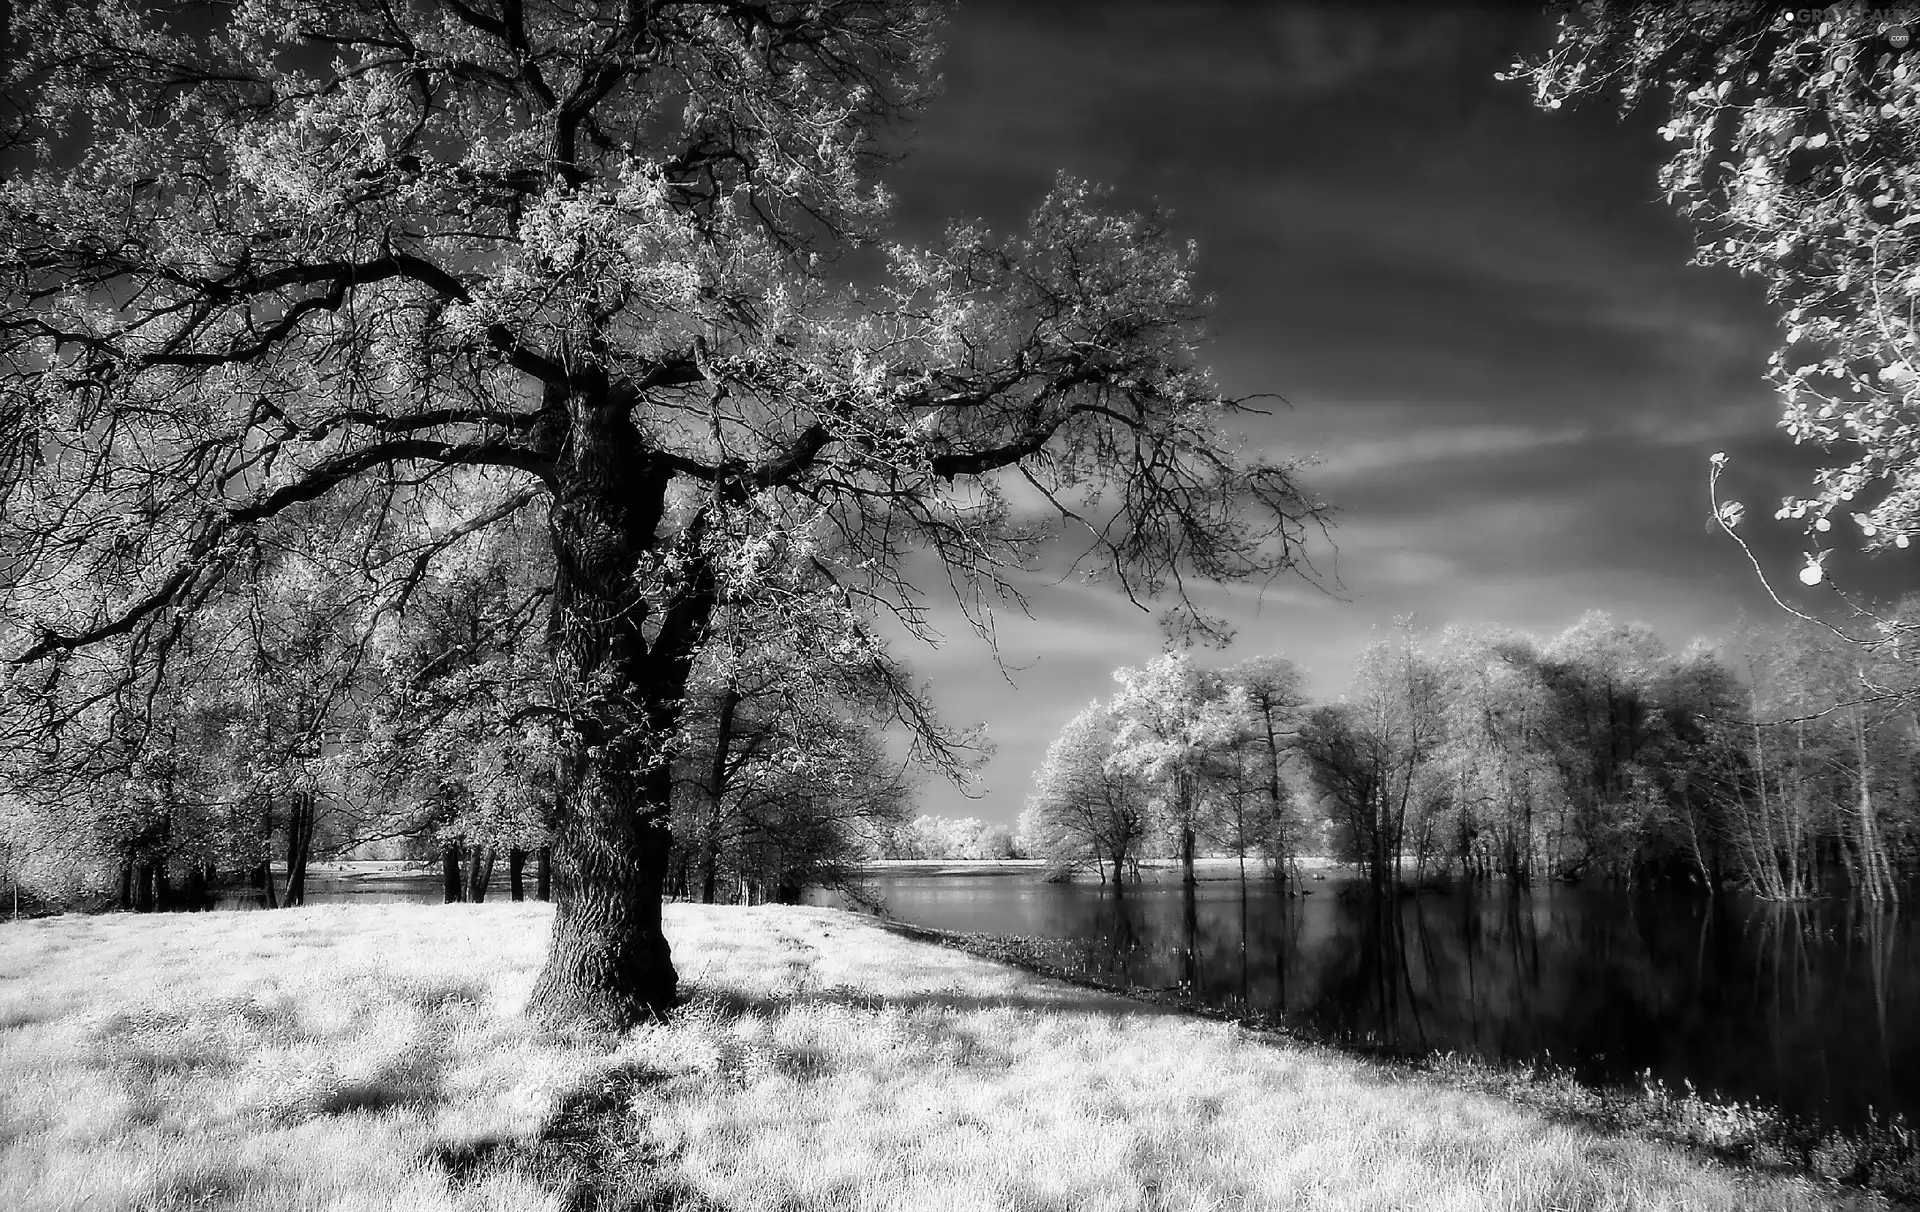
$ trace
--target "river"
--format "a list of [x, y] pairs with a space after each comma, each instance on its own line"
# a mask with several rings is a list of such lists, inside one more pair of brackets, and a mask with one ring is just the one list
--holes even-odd
[[1712, 902], [1679, 894], [1560, 885], [1527, 892], [1465, 887], [1379, 902], [1338, 878], [1310, 884], [1314, 894], [1287, 898], [1264, 880], [1204, 879], [1190, 895], [1177, 883], [1048, 885], [1031, 871], [996, 874], [879, 874], [871, 885], [890, 913], [907, 922], [946, 929], [1058, 939], [1062, 960], [1100, 978], [1137, 987], [1175, 988], [1219, 1006], [1271, 1015], [1310, 1035], [1349, 1045], [1421, 1054], [1437, 1051], [1567, 1066], [1587, 1081], [1638, 1084], [1645, 1076], [1831, 1124], [1856, 1125], [1876, 1111], [1920, 1120], [1920, 938], [1907, 915], [1834, 900], [1780, 906], [1730, 894]]

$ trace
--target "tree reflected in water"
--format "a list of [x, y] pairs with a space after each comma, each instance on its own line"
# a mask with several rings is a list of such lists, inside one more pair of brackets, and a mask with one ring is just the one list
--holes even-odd
[[1532, 890], [1464, 886], [1393, 898], [1373, 897], [1356, 884], [1322, 883], [1311, 896], [1289, 898], [1260, 881], [1059, 886], [1016, 874], [993, 877], [905, 877], [875, 881], [891, 913], [933, 927], [1058, 938], [1083, 973], [1118, 985], [1185, 992], [1226, 1009], [1276, 1017], [1297, 1030], [1351, 1046], [1407, 1053], [1445, 1051], [1566, 1066], [1590, 1081], [1638, 1083], [1643, 1075], [1836, 1123], [1858, 1123], [1873, 1109], [1920, 1116], [1920, 940], [1898, 910], [1836, 900], [1787, 905], [1564, 885]]

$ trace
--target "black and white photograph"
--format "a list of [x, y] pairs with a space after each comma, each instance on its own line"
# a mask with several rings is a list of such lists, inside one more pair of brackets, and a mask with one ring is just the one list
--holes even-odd
[[1748, 0], [0, 0], [0, 1208], [17, 1212], [1889, 1212], [1920, 1204], [1920, 5]]

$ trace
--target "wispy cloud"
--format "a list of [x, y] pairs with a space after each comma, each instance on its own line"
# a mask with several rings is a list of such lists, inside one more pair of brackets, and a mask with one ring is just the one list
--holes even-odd
[[[1595, 607], [1655, 624], [1676, 645], [1763, 599], [1742, 554], [1708, 525], [1705, 455], [1734, 451], [1727, 489], [1749, 499], [1761, 558], [1796, 566], [1799, 536], [1766, 522], [1768, 498], [1803, 487], [1811, 456], [1776, 431], [1778, 406], [1761, 380], [1778, 325], [1758, 283], [1689, 265], [1694, 235], [1659, 198], [1654, 169], [1665, 150], [1647, 119], [1603, 111], [1539, 114], [1519, 88], [1492, 80], [1523, 42], [1549, 32], [1537, 11], [1452, 6], [974, 3], [959, 8], [947, 67], [950, 92], [930, 112], [913, 157], [895, 178], [909, 237], [958, 214], [1018, 223], [1058, 167], [1112, 182], [1129, 205], [1158, 198], [1201, 247], [1201, 286], [1213, 295], [1206, 357], [1230, 393], [1277, 392], [1291, 402], [1242, 426], [1250, 444], [1277, 456], [1319, 454], [1304, 480], [1336, 505], [1340, 602], [1300, 584], [1282, 584], [1258, 607], [1251, 592], [1200, 585], [1195, 593], [1241, 628], [1228, 659], [1274, 651], [1302, 662], [1317, 693], [1337, 694], [1370, 628], [1410, 612], [1431, 625], [1478, 621], [1553, 633]], [[986, 773], [993, 797], [964, 811], [1011, 820], [1047, 740], [1088, 699], [1110, 693], [1109, 670], [1148, 659], [1161, 643], [1156, 623], [1105, 585], [1060, 584], [1031, 580], [1035, 619], [998, 618], [1014, 690], [946, 606], [952, 641], [918, 660], [954, 720], [987, 719], [1003, 748]], [[1019, 485], [1009, 495], [1024, 516], [1043, 503]], [[1070, 534], [1045, 555], [1058, 564], [1079, 548]]]
[[1307, 474], [1310, 480], [1331, 490], [1346, 481], [1414, 465], [1426, 467], [1445, 462], [1509, 459], [1529, 452], [1581, 442], [1589, 436], [1587, 428], [1574, 426], [1540, 429], [1513, 423], [1447, 427], [1429, 427], [1394, 436], [1350, 439], [1328, 447]]

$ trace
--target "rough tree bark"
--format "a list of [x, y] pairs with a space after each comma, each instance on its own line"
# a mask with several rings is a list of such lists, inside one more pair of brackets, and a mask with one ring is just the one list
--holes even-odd
[[653, 627], [636, 588], [643, 563], [653, 557], [672, 469], [646, 444], [630, 416], [631, 393], [603, 387], [599, 391], [574, 394], [566, 403], [567, 430], [556, 453], [551, 523], [556, 568], [550, 641], [575, 707], [578, 739], [562, 763], [563, 806], [552, 834], [556, 911], [547, 957], [530, 997], [530, 1011], [545, 1022], [580, 1022], [611, 1032], [666, 1013], [677, 1002], [677, 976], [662, 927], [661, 906], [669, 860], [672, 774], [667, 745], [677, 727], [692, 661], [709, 625], [717, 594], [697, 521], [683, 533], [677, 554], [688, 561], [689, 572]]

